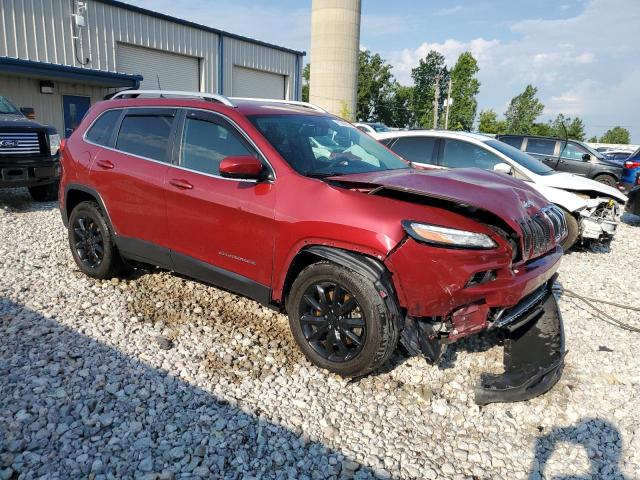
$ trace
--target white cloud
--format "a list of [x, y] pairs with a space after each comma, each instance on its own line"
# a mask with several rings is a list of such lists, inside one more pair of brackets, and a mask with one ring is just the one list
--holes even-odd
[[436, 17], [437, 16], [445, 16], [454, 14], [459, 12], [463, 10], [463, 7], [460, 5], [455, 5], [455, 6], [447, 8], [443, 8], [435, 12]]
[[543, 115], [553, 116], [559, 113], [582, 116], [590, 133], [602, 134], [605, 125], [625, 124], [631, 127], [633, 140], [640, 141], [640, 121], [635, 110], [640, 103], [640, 90], [632, 78], [638, 78], [640, 51], [640, 44], [637, 40], [637, 28], [640, 23], [640, 2], [636, 0], [589, 0], [581, 13], [569, 18], [548, 20], [528, 19], [516, 22], [509, 27], [514, 40], [502, 41], [480, 37], [467, 42], [452, 38], [439, 42], [425, 42], [413, 49], [406, 49], [387, 54], [398, 80], [406, 84], [411, 83], [410, 72], [430, 50], [436, 50], [444, 55], [448, 65], [452, 66], [460, 53], [470, 50], [478, 60], [480, 68], [479, 78], [482, 83], [479, 99], [479, 108], [493, 108], [501, 112], [512, 97], [522, 91], [527, 82], [539, 87], [539, 96], [546, 107]]

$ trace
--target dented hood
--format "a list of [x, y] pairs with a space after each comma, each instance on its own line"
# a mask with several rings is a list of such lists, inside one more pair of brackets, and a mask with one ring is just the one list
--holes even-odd
[[479, 169], [429, 170], [406, 169], [345, 175], [328, 178], [349, 188], [371, 188], [370, 194], [379, 194], [387, 190], [400, 191], [446, 201], [487, 211], [497, 215], [514, 228], [519, 229], [518, 220], [532, 215], [551, 203], [525, 183], [507, 175]]

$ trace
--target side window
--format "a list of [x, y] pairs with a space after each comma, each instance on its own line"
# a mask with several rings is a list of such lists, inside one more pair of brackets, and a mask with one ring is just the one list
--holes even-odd
[[524, 137], [505, 137], [499, 139], [504, 143], [508, 144], [518, 149], [521, 149], [523, 138]]
[[116, 149], [151, 159], [166, 162], [168, 157], [167, 152], [167, 147], [174, 117], [167, 115], [150, 115], [127, 115], [122, 121], [116, 143]]
[[526, 148], [526, 152], [535, 154], [552, 156], [554, 153], [556, 142], [555, 140], [544, 139], [534, 138], [528, 138]]
[[445, 139], [442, 161], [443, 166], [451, 168], [471, 168], [473, 167], [488, 170], [492, 170], [495, 165], [499, 163], [504, 163], [503, 160], [496, 155], [481, 147], [467, 142], [450, 139]]
[[180, 165], [186, 168], [207, 174], [218, 175], [220, 162], [227, 156], [256, 156], [243, 139], [233, 130], [217, 123], [197, 118], [186, 117], [180, 152]]
[[117, 122], [121, 114], [121, 110], [110, 110], [101, 114], [100, 116], [93, 124], [87, 132], [85, 136], [87, 140], [98, 145], [107, 146]]
[[437, 138], [431, 137], [400, 137], [395, 143], [392, 148], [393, 151], [405, 159], [412, 162], [433, 164], [433, 153]]
[[563, 142], [561, 145], [561, 157], [570, 159], [575, 160], [582, 160], [583, 155], [588, 152], [583, 148], [577, 145], [571, 143], [567, 143], [565, 147]]

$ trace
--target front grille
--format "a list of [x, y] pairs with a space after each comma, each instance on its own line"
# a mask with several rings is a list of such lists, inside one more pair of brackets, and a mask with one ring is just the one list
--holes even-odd
[[549, 250], [562, 239], [566, 235], [567, 231], [566, 221], [563, 213], [555, 204], [544, 208], [536, 214], [519, 222], [521, 226], [523, 235], [523, 258], [526, 260], [538, 257]]
[[26, 132], [24, 133], [0, 133], [0, 155], [29, 155], [40, 154], [40, 142], [38, 137], [38, 133], [32, 132]]

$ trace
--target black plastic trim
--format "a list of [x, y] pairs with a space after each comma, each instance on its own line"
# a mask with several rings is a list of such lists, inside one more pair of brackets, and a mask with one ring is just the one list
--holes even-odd
[[61, 213], [63, 222], [66, 228], [68, 224], [67, 206], [68, 200], [68, 195], [70, 191], [75, 190], [83, 192], [93, 196], [107, 217], [107, 220], [112, 231], [115, 235], [116, 233], [107, 208], [100, 194], [94, 189], [81, 184], [70, 183], [65, 186], [64, 205], [60, 202], [59, 206]]

